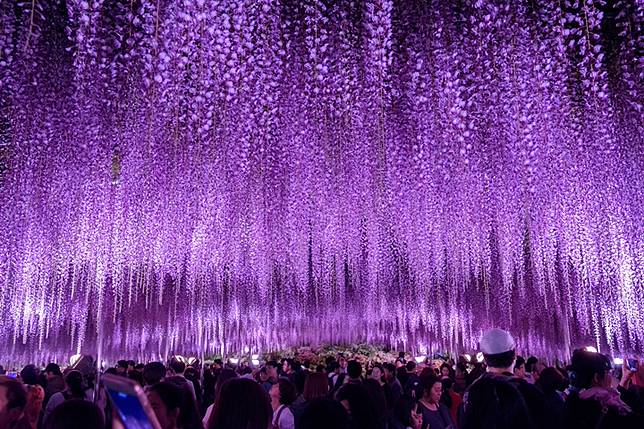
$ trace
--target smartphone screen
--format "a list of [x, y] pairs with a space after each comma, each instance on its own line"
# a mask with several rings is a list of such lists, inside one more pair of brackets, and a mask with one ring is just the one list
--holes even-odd
[[628, 359], [627, 361], [628, 367], [630, 371], [636, 371], [638, 367], [638, 363], [637, 359]]
[[137, 396], [114, 390], [107, 388], [108, 393], [124, 425], [128, 429], [154, 429], [154, 427], [149, 420], [143, 407]]
[[17, 372], [11, 371], [9, 372], [7, 372], [6, 375], [10, 378], [17, 378], [18, 375]]

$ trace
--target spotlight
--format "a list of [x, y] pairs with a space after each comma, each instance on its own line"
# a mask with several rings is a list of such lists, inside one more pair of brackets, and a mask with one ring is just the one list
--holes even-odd
[[197, 360], [197, 358], [195, 357], [191, 357], [187, 359], [187, 364], [189, 365], [193, 365]]
[[599, 351], [593, 346], [587, 346], [583, 349], [586, 351], [596, 353]]
[[260, 362], [258, 359], [252, 359], [251, 363], [253, 364], [251, 365], [258, 366], [259, 366]]
[[423, 363], [426, 358], [426, 356], [417, 356], [414, 358], [417, 364]]
[[259, 355], [258, 354], [254, 354], [253, 356], [252, 354], [252, 360], [257, 360], [259, 359]]
[[614, 364], [620, 366], [618, 365], [623, 365], [624, 361], [624, 359], [619, 357], [615, 357], [613, 361]]
[[484, 357], [482, 352], [478, 352], [476, 355], [476, 361], [480, 363], [484, 361]]
[[239, 362], [239, 358], [230, 358], [229, 360], [233, 365], [237, 365]]
[[470, 356], [472, 355], [466, 354], [463, 355], [464, 359], [468, 362], [471, 362], [472, 357]]
[[244, 353], [249, 353], [250, 349], [248, 346], [245, 346], [244, 349]]
[[70, 366], [74, 366], [80, 359], [83, 356], [80, 354], [74, 354], [76, 355], [72, 355], [69, 360]]

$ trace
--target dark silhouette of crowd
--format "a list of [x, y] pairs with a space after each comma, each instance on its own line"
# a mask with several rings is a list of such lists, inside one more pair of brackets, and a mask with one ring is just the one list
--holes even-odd
[[[524, 358], [516, 355], [514, 340], [508, 332], [494, 328], [483, 334], [480, 343], [481, 358], [465, 355], [437, 366], [429, 361], [406, 360], [403, 352], [394, 362], [360, 362], [341, 355], [327, 357], [324, 363], [316, 366], [293, 359], [271, 360], [262, 365], [232, 364], [217, 360], [206, 366], [195, 360], [189, 365], [181, 358], [174, 357], [168, 363], [152, 362], [145, 364], [122, 360], [102, 373], [132, 380], [142, 387], [161, 429], [492, 429], [581, 429], [644, 428], [644, 362], [626, 359], [622, 365], [615, 365], [606, 355], [584, 349], [575, 350], [568, 366], [548, 366], [535, 357]], [[52, 362], [42, 370], [33, 365], [26, 365], [19, 374], [0, 375], [0, 429], [103, 429], [120, 427], [115, 413], [110, 412], [109, 400], [100, 387], [93, 366], [67, 368], [64, 372]]]

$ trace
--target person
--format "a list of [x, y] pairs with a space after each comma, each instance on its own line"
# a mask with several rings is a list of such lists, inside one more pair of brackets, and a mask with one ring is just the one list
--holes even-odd
[[20, 427], [19, 422], [22, 416], [27, 403], [27, 392], [21, 382], [13, 378], [2, 375], [0, 377], [0, 428], [17, 429]]
[[353, 427], [363, 429], [379, 429], [379, 423], [376, 416], [375, 405], [371, 399], [366, 389], [362, 384], [346, 383], [338, 390], [335, 396], [336, 400], [340, 402], [345, 408], [349, 416], [350, 421]]
[[[486, 378], [499, 378], [511, 383], [516, 387], [523, 398], [529, 411], [532, 420], [538, 428], [545, 428], [545, 421], [551, 418], [547, 415], [552, 411], [546, 409], [544, 395], [538, 388], [528, 382], [524, 379], [516, 377], [513, 370], [516, 358], [515, 343], [513, 337], [506, 331], [498, 328], [494, 328], [486, 331], [481, 338], [480, 343], [480, 349], [483, 355], [486, 366], [485, 372], [476, 380], [470, 386], [470, 387], [480, 380]], [[463, 398], [468, 394], [466, 390]]]
[[393, 429], [421, 429], [423, 424], [423, 419], [422, 414], [417, 412], [418, 408], [418, 404], [415, 399], [407, 396], [401, 396], [394, 406], [393, 413], [393, 417], [391, 427]]
[[454, 378], [453, 369], [451, 368], [449, 364], [445, 362], [440, 367], [440, 374], [442, 379], [447, 378], [455, 379]]
[[289, 408], [296, 398], [297, 395], [295, 386], [288, 380], [282, 377], [275, 385], [274, 384], [269, 392], [271, 401], [271, 405], [273, 412], [272, 424], [274, 429], [294, 429], [295, 425], [293, 414]]
[[347, 374], [348, 378], [347, 383], [358, 384], [362, 383], [362, 366], [358, 361], [354, 360], [350, 360], [347, 365]]
[[138, 384], [143, 387], [145, 383], [142, 372], [138, 370], [131, 370], [127, 372], [127, 377], [132, 380], [133, 380]]
[[166, 369], [164, 365], [160, 362], [150, 362], [144, 366], [142, 375], [143, 375], [144, 386], [150, 386], [160, 382], [164, 378], [166, 373]]
[[389, 419], [388, 409], [386, 405], [386, 401], [382, 386], [380, 384], [377, 380], [369, 378], [363, 382], [363, 384], [367, 391], [371, 400], [375, 407], [376, 417], [380, 427], [385, 427], [387, 422]]
[[341, 368], [339, 362], [335, 361], [330, 362], [328, 366], [328, 376], [330, 391], [331, 393], [335, 393], [344, 383], [345, 374], [341, 373]]
[[269, 398], [265, 391], [253, 380], [239, 378], [230, 379], [224, 383], [219, 394], [216, 399], [212, 415], [208, 423], [207, 429], [268, 429], [272, 419], [272, 410]]
[[262, 386], [267, 393], [268, 393], [273, 385], [277, 383], [278, 377], [278, 363], [275, 361], [268, 361], [265, 366], [267, 375], [267, 379], [262, 384]]
[[526, 374], [525, 379], [530, 383], [535, 383], [539, 376], [539, 368], [540, 364], [538, 359], [534, 356], [531, 356], [526, 360], [525, 367]]
[[388, 405], [388, 409], [392, 409], [402, 395], [403, 391], [402, 385], [396, 376], [396, 368], [394, 364], [390, 363], [384, 363], [383, 366], [384, 378], [385, 384], [384, 388], [385, 396]]
[[199, 429], [203, 428], [202, 421], [197, 403], [193, 384], [185, 378], [184, 374], [186, 366], [184, 362], [174, 357], [170, 361], [169, 365], [170, 371], [172, 375], [165, 377], [164, 381], [172, 383], [181, 389], [182, 393], [182, 401], [181, 410], [179, 418], [179, 426], [183, 429]]
[[81, 399], [71, 399], [62, 403], [52, 411], [44, 426], [44, 429], [105, 429], [105, 423], [103, 413], [97, 405], [91, 402]]
[[624, 359], [622, 367], [622, 375], [619, 384], [617, 388], [621, 397], [633, 411], [637, 415], [644, 416], [644, 361], [635, 361], [637, 364], [634, 372], [629, 367], [628, 359]]
[[187, 367], [184, 373], [185, 378], [193, 384], [195, 394], [196, 398], [197, 404], [202, 404], [202, 394], [199, 372], [198, 370], [192, 367]]
[[65, 388], [65, 384], [63, 376], [61, 371], [59, 365], [53, 363], [49, 363], [45, 368], [44, 372], [46, 381], [45, 390], [45, 395], [43, 403], [46, 404], [52, 396], [56, 393], [63, 391]]
[[563, 428], [563, 418], [564, 402], [561, 391], [565, 389], [565, 378], [557, 368], [553, 367], [548, 367], [542, 371], [535, 384], [543, 393], [546, 407], [549, 411], [546, 416], [548, 420], [545, 421], [546, 427], [552, 429], [558, 429]]
[[182, 401], [182, 392], [180, 388], [174, 384], [169, 382], [160, 382], [150, 386], [147, 390], [147, 394], [150, 405], [153, 410], [162, 429], [177, 429], [178, 425]]
[[326, 398], [317, 398], [310, 401], [305, 408], [301, 417], [298, 429], [352, 429], [349, 423], [349, 416], [345, 408], [339, 402]]
[[467, 363], [459, 361], [456, 365], [455, 375], [454, 379], [455, 383], [455, 391], [459, 393], [464, 392], [466, 387], [468, 374], [467, 367]]
[[38, 383], [40, 375], [40, 370], [34, 365], [31, 364], [24, 367], [20, 372], [21, 379], [27, 391], [27, 403], [24, 410], [23, 421], [24, 419], [24, 426], [33, 429], [37, 428], [38, 422], [42, 409], [45, 393], [43, 388]]
[[524, 400], [517, 388], [505, 378], [499, 377], [482, 377], [469, 387], [466, 401], [463, 408], [464, 413], [460, 423], [460, 429], [534, 429], [535, 427]]
[[53, 395], [47, 403], [43, 416], [43, 421], [46, 425], [49, 416], [57, 406], [68, 400], [75, 399], [92, 401], [92, 392], [85, 389], [84, 381], [82, 373], [77, 370], [71, 370], [65, 377], [66, 389]]
[[127, 376], [128, 365], [128, 361], [126, 360], [119, 360], [118, 362], [117, 360], [116, 371], [117, 375], [123, 376]]
[[644, 427], [644, 423], [634, 414], [629, 406], [623, 402], [618, 391], [611, 386], [611, 366], [610, 359], [603, 354], [584, 350], [575, 350], [568, 368], [571, 387], [564, 408], [564, 426], [569, 429], [638, 428]]
[[405, 366], [406, 371], [407, 375], [406, 377], [406, 381], [404, 385], [404, 394], [414, 397], [416, 395], [416, 391], [421, 388], [421, 384], [420, 377], [416, 373], [416, 362], [412, 361], [408, 361]]
[[207, 409], [203, 418], [202, 422], [205, 428], [206, 427], [214, 409], [217, 398], [220, 394], [222, 388], [225, 382], [231, 379], [238, 378], [236, 373], [233, 369], [226, 368], [221, 371], [216, 381], [214, 388], [214, 399], [213, 403]]
[[525, 379], [526, 377], [525, 359], [521, 356], [517, 356], [515, 360], [514, 371], [514, 376], [518, 378]]
[[419, 400], [419, 410], [423, 417], [423, 425], [427, 426], [433, 429], [442, 429], [453, 428], [454, 424], [448, 408], [440, 402], [442, 391], [442, 384], [440, 379], [434, 374], [423, 377], [420, 383], [423, 388], [422, 396]]
[[384, 386], [383, 375], [384, 371], [382, 365], [378, 364], [377, 364], [375, 365], [374, 365], [368, 377], [374, 379], [379, 383]]
[[304, 398], [307, 403], [317, 398], [326, 397], [329, 392], [329, 386], [326, 375], [323, 373], [311, 373], [307, 376], [305, 381], [303, 394]]
[[451, 378], [441, 378], [442, 390], [442, 394], [440, 402], [444, 404], [449, 410], [453, 422], [456, 422], [458, 419], [458, 411], [460, 407], [462, 400], [460, 395], [454, 391], [455, 383]]

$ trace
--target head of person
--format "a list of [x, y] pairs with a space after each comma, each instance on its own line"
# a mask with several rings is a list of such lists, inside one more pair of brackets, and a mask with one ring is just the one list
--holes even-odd
[[198, 383], [199, 381], [199, 371], [190, 365], [189, 367], [187, 367], [184, 373], [184, 375], [186, 378], [194, 383]]
[[135, 381], [141, 386], [145, 384], [142, 372], [138, 370], [132, 369], [133, 370], [129, 370], [127, 374], [128, 378]]
[[2, 375], [0, 378], [0, 428], [12, 428], [22, 416], [27, 403], [27, 392], [23, 384], [19, 380]]
[[334, 374], [339, 374], [341, 370], [340, 364], [336, 361], [333, 361], [328, 365], [327, 370], [329, 374], [336, 373]]
[[271, 403], [273, 410], [275, 410], [281, 405], [285, 405], [287, 406], [293, 403], [297, 397], [297, 392], [294, 384], [286, 379], [280, 379], [277, 383], [272, 386], [269, 392]]
[[147, 395], [151, 406], [159, 422], [162, 429], [176, 429], [178, 422], [183, 398], [181, 389], [177, 386], [168, 382], [160, 382], [150, 386], [147, 390]]
[[382, 366], [380, 365], [375, 365], [372, 369], [371, 373], [369, 377], [374, 379], [378, 381], [380, 381], [383, 379], [383, 375], [384, 371]]
[[352, 379], [358, 379], [361, 377], [362, 373], [362, 368], [361, 364], [357, 361], [356, 360], [352, 360], [348, 362], [347, 367], [347, 375]]
[[557, 391], [563, 391], [565, 388], [565, 378], [557, 368], [553, 367], [548, 367], [542, 371], [539, 378], [535, 383], [545, 394], [549, 394], [553, 393]]
[[44, 372], [45, 374], [46, 379], [49, 380], [55, 377], [62, 377], [62, 373], [60, 369], [59, 365], [58, 365], [54, 363], [49, 363], [46, 367]]
[[432, 375], [426, 376], [421, 379], [422, 393], [422, 399], [432, 404], [438, 404], [441, 398], [442, 392], [442, 384], [440, 378], [433, 374]]
[[516, 356], [515, 351], [515, 342], [511, 335], [506, 331], [497, 328], [493, 328], [484, 333], [480, 341], [480, 349], [483, 354], [485, 362], [489, 372], [513, 372], [514, 364]]
[[521, 378], [525, 378], [526, 374], [526, 363], [524, 358], [520, 356], [517, 356], [515, 361], [514, 370], [514, 375], [517, 377]]
[[215, 385], [215, 398], [217, 398], [220, 393], [224, 383], [231, 379], [238, 378], [237, 373], [231, 369], [227, 368], [222, 370], [217, 378]]
[[535, 427], [530, 417], [528, 409], [524, 400], [517, 388], [507, 381], [496, 377], [487, 377], [478, 380], [470, 386], [466, 401], [463, 406], [464, 415], [461, 429], [505, 429], [522, 428], [531, 429]]
[[394, 364], [389, 363], [385, 363], [384, 365], [383, 363], [383, 368], [384, 378], [386, 382], [390, 383], [394, 381], [396, 376], [396, 368]]
[[306, 378], [304, 385], [304, 389], [303, 394], [305, 400], [310, 401], [317, 398], [326, 397], [329, 391], [329, 384], [327, 378], [327, 376], [323, 373], [314, 372], [309, 374]]
[[300, 419], [299, 429], [326, 429], [330, 428], [339, 429], [348, 429], [351, 427], [348, 413], [344, 407], [339, 402], [326, 398], [317, 398], [310, 401], [304, 409]]
[[70, 399], [57, 406], [50, 414], [44, 426], [44, 429], [103, 429], [105, 426], [104, 415], [100, 408], [92, 402], [80, 399]]
[[128, 371], [133, 370], [135, 369], [136, 363], [134, 360], [129, 360], [127, 361], [128, 367]]
[[186, 366], [184, 362], [180, 360], [175, 357], [174, 357], [170, 360], [169, 364], [169, 368], [173, 371], [174, 374], [181, 375], [185, 372]]
[[67, 373], [64, 379], [65, 380], [66, 388], [70, 395], [75, 398], [84, 399], [85, 397], [85, 392], [84, 381], [83, 376], [81, 372], [77, 370], [72, 370]]
[[267, 381], [269, 378], [266, 367], [263, 367], [259, 370], [258, 375], [258, 381], [262, 383]]
[[117, 374], [121, 375], [125, 375], [128, 369], [128, 361], [126, 360], [119, 360], [117, 363], [116, 368]]
[[440, 367], [440, 373], [441, 377], [446, 377], [444, 378], [451, 377], [452, 369], [449, 364], [445, 363], [443, 363]]
[[160, 362], [150, 362], [143, 367], [143, 372], [142, 374], [145, 385], [149, 386], [158, 383], [165, 377], [166, 373], [166, 369], [164, 365]]
[[584, 350], [575, 350], [571, 360], [571, 364], [568, 368], [569, 376], [571, 385], [578, 389], [586, 389], [592, 387], [610, 387], [611, 383], [610, 374], [612, 367], [609, 358], [603, 354]]
[[283, 359], [282, 362], [282, 372], [285, 374], [289, 374], [292, 372], [293, 368], [292, 369], [293, 363], [294, 362], [290, 359]]
[[278, 365], [277, 361], [273, 360], [266, 362], [266, 369], [268, 377], [274, 380], [278, 378]]
[[269, 398], [262, 387], [252, 380], [240, 378], [227, 380], [223, 385], [220, 394], [216, 399], [213, 408], [213, 412], [206, 429], [267, 429], [272, 419], [272, 409]]
[[417, 366], [415, 361], [408, 361], [405, 365], [406, 371], [409, 373], [415, 373], [416, 369]]
[[34, 385], [38, 384], [38, 379], [40, 375], [40, 371], [34, 364], [28, 364], [21, 370], [20, 374], [22, 382], [27, 385]]
[[537, 366], [538, 360], [535, 356], [530, 356], [526, 361], [525, 365], [525, 369], [527, 373], [533, 373], [537, 371]]

